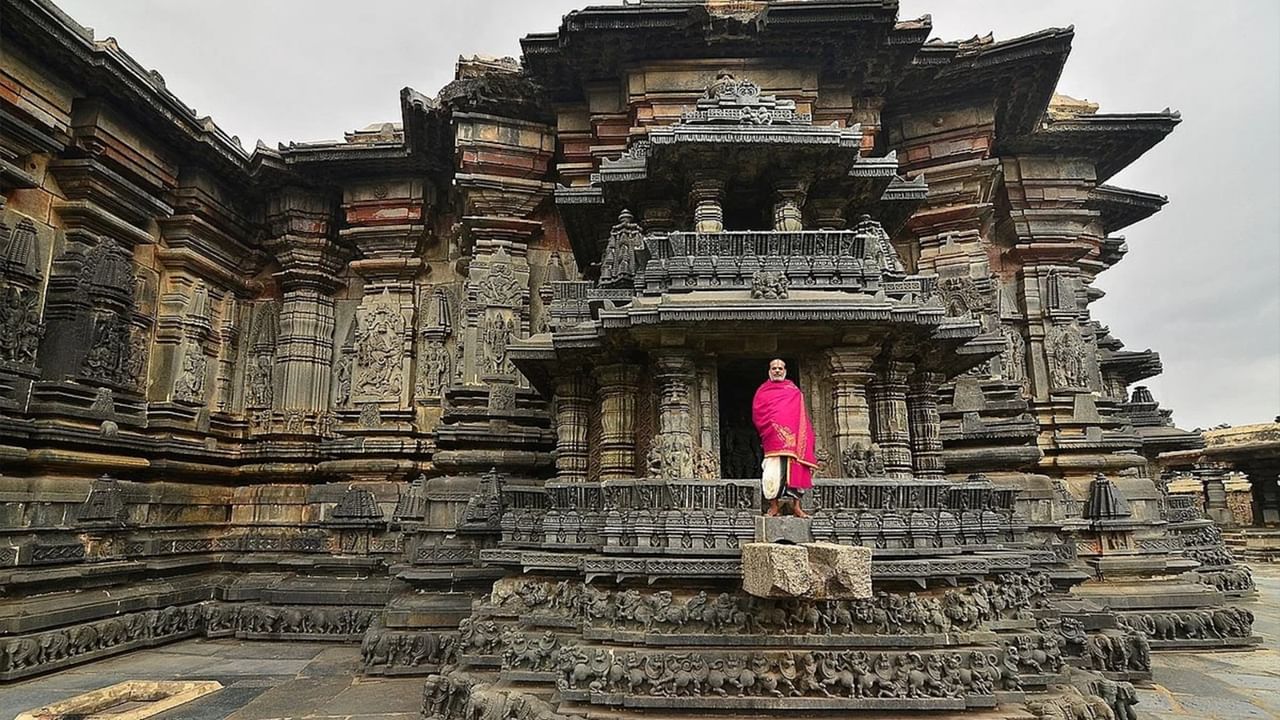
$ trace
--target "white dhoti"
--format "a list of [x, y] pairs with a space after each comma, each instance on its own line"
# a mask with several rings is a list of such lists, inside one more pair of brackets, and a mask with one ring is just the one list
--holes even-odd
[[762, 464], [762, 475], [761, 486], [764, 497], [768, 500], [774, 500], [780, 498], [783, 487], [783, 480], [782, 476], [783, 468], [782, 458], [778, 456], [764, 457]]

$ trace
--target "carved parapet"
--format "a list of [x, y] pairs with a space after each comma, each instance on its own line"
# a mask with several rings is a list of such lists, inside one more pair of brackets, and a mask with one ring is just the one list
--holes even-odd
[[[547, 489], [507, 485], [503, 490], [503, 543], [504, 547], [549, 550], [590, 547], [612, 555], [736, 556], [755, 536], [755, 523], [762, 500], [758, 481], [627, 479], [598, 483], [560, 482], [548, 484]], [[965, 548], [976, 553], [1023, 541], [1027, 525], [1015, 512], [1016, 489], [997, 488], [984, 481], [955, 484], [942, 481], [895, 479], [820, 479], [809, 494], [814, 539], [924, 555], [938, 548]], [[971, 568], [980, 575], [991, 566], [985, 559]], [[1012, 561], [1011, 568], [1028, 566], [1026, 557]], [[922, 565], [903, 572], [921, 572]]]

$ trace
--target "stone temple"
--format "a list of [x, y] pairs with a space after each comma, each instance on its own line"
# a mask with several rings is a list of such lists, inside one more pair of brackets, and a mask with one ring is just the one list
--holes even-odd
[[[349, 132], [341, 142], [257, 146], [252, 153], [166, 90], [164, 79], [43, 0], [1, 0], [0, 108], [0, 680], [9, 681], [191, 636], [362, 643], [366, 673], [423, 676], [423, 718], [861, 717], [1130, 718], [1153, 651], [1252, 646], [1251, 576], [1232, 559], [1198, 495], [1174, 491], [1161, 456], [1193, 457], [1206, 446], [1133, 386], [1162, 370], [1156, 352], [1127, 350], [1090, 311], [1096, 277], [1126, 255], [1121, 230], [1161, 209], [1165, 197], [1107, 183], [1178, 126], [1177, 112], [1114, 114], [1054, 93], [1074, 33], [1056, 28], [1009, 40], [938, 41], [928, 18], [900, 20], [894, 0], [645, 0], [570, 12], [555, 33], [525, 36], [522, 59], [460, 58], [454, 80], [433, 97], [405, 88], [400, 120]], [[745, 593], [742, 558], [763, 507], [750, 397], [772, 357], [783, 357], [810, 404], [821, 468], [807, 502], [812, 548], [870, 547], [868, 598], [829, 578], [809, 590]]]

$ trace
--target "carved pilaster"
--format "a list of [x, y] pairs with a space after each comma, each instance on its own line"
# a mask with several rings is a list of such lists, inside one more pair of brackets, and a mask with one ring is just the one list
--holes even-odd
[[349, 227], [338, 234], [360, 253], [360, 257], [350, 263], [351, 271], [362, 278], [364, 294], [356, 313], [352, 369], [351, 402], [358, 406], [376, 402], [385, 410], [407, 410], [412, 388], [411, 361], [413, 347], [414, 277], [422, 267], [420, 255], [426, 240], [424, 225], [424, 190], [421, 181], [397, 181], [354, 185], [346, 189], [342, 208]]
[[694, 476], [694, 448], [692, 428], [691, 390], [695, 382], [694, 365], [688, 354], [678, 351], [661, 351], [655, 357], [654, 366], [658, 392], [658, 430], [650, 460], [651, 470], [656, 470], [661, 476], [671, 478], [690, 478]]
[[558, 379], [555, 392], [556, 430], [557, 434], [556, 453], [557, 478], [563, 480], [586, 480], [588, 465], [588, 437], [591, 409], [590, 383], [580, 372]]
[[868, 397], [871, 408], [871, 425], [872, 437], [879, 447], [887, 475], [893, 477], [910, 477], [912, 469], [911, 444], [906, 396], [908, 386], [907, 379], [912, 368], [910, 364], [892, 361], [879, 368], [868, 386]]
[[938, 408], [938, 388], [945, 377], [936, 373], [921, 372], [911, 376], [906, 399], [908, 409], [911, 452], [915, 478], [945, 478], [945, 469], [942, 457], [941, 424]]
[[698, 370], [699, 449], [698, 456], [695, 460], [695, 470], [704, 479], [716, 478], [721, 476], [720, 460], [719, 407], [719, 388], [716, 364], [714, 358], [708, 358]]
[[875, 359], [875, 351], [863, 348], [833, 349], [826, 355], [831, 371], [833, 423], [837, 456], [843, 458], [863, 455], [872, 444], [867, 397], [867, 384], [874, 375], [869, 371]]
[[91, 385], [110, 386], [114, 392], [138, 393], [144, 385], [149, 358], [148, 341], [152, 328], [154, 308], [141, 306], [141, 297], [155, 293], [154, 273], [139, 274], [132, 249], [155, 241], [142, 227], [155, 218], [168, 214], [172, 209], [146, 190], [131, 184], [111, 170], [103, 160], [97, 157], [54, 161], [50, 167], [68, 198], [52, 203], [65, 231], [62, 252], [53, 262], [44, 315], [46, 327], [39, 353], [42, 376], [55, 380], [71, 377]]
[[283, 293], [276, 358], [279, 385], [273, 401], [275, 411], [323, 411], [328, 409], [334, 356], [334, 293], [341, 284], [337, 276], [346, 259], [346, 253], [329, 237], [331, 214], [329, 204], [324, 198], [294, 190], [286, 190], [272, 200], [269, 219], [272, 234], [266, 245], [276, 256], [283, 268], [278, 277]]
[[280, 314], [277, 359], [281, 379], [281, 392], [276, 396], [275, 408], [281, 410], [323, 410], [328, 408], [333, 355], [334, 313], [334, 302], [331, 285], [291, 282], [286, 285]]
[[[38, 347], [46, 329], [40, 316], [43, 304], [40, 295], [40, 285], [42, 278], [40, 244], [35, 224], [29, 219], [23, 218], [12, 229], [0, 219], [0, 376], [11, 374], [34, 378]], [[0, 197], [0, 212], [4, 208]]]
[[596, 394], [601, 420], [600, 444], [597, 450], [600, 458], [600, 480], [631, 478], [635, 476], [635, 445], [634, 430], [639, 370], [636, 366], [624, 364], [599, 366], [596, 370], [597, 390]]

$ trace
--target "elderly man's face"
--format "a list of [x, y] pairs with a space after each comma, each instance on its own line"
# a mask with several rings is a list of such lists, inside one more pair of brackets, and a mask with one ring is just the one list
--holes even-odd
[[784, 362], [780, 360], [774, 360], [770, 362], [769, 369], [769, 380], [777, 382], [786, 379], [786, 367]]

